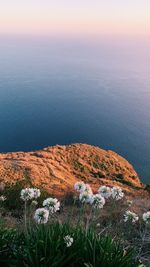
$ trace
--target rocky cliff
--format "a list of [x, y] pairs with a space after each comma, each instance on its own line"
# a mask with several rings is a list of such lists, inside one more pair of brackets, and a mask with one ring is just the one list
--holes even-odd
[[73, 144], [62, 146], [59, 145], [46, 148], [42, 150], [31, 152], [23, 152], [0, 154], [0, 181], [9, 184], [14, 184], [18, 181], [24, 181], [26, 185], [31, 185], [42, 188], [54, 195], [62, 195], [65, 193], [72, 191], [74, 183], [79, 180], [83, 181], [90, 184], [95, 191], [100, 185], [105, 184], [110, 186], [115, 185], [121, 186], [125, 190], [132, 193], [139, 188], [144, 188], [135, 170], [129, 162], [114, 152], [101, 149], [97, 147], [85, 144]]

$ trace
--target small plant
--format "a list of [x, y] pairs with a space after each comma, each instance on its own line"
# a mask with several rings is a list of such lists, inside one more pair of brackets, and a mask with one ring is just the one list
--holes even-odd
[[128, 210], [128, 211], [125, 212], [124, 217], [124, 222], [128, 222], [128, 221], [132, 223], [134, 223], [138, 221], [139, 219], [138, 215], [133, 212], [132, 212]]
[[31, 200], [39, 198], [41, 194], [40, 190], [36, 188], [24, 188], [26, 189], [22, 189], [20, 194], [20, 198], [24, 201], [24, 220], [26, 230], [27, 228], [27, 215], [28, 209], [27, 211], [28, 206], [27, 208], [28, 201], [32, 201]]

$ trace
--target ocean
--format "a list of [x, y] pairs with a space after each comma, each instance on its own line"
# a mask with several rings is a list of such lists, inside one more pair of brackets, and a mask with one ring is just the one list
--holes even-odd
[[121, 155], [131, 162], [140, 176], [143, 182], [150, 183], [150, 40], [122, 37], [105, 37], [94, 38], [44, 37], [16, 36], [0, 36], [0, 152], [23, 151], [31, 151], [58, 144], [85, 143], [99, 146], [105, 149], [113, 150]]

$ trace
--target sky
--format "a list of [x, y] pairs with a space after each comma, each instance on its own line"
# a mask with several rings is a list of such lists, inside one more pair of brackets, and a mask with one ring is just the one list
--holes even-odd
[[96, 34], [123, 34], [140, 35], [138, 34], [150, 35], [150, 0], [20, 0], [0, 0], [0, 33], [23, 34]]

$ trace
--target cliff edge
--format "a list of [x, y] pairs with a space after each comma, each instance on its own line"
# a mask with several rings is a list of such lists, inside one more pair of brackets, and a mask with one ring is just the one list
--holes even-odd
[[138, 175], [131, 164], [126, 160], [113, 151], [107, 151], [97, 147], [85, 144], [72, 144], [62, 146], [58, 145], [45, 148], [42, 150], [31, 152], [21, 152], [0, 154], [0, 182], [4, 182], [6, 184], [14, 184], [18, 181], [24, 181], [27, 186], [34, 186], [42, 188], [52, 194], [61, 196], [62, 195], [73, 190], [73, 186], [75, 182], [81, 180], [91, 185], [94, 191], [102, 184], [111, 186], [115, 185], [120, 186], [127, 192], [132, 193], [136, 190], [138, 192], [144, 188], [140, 180]]

